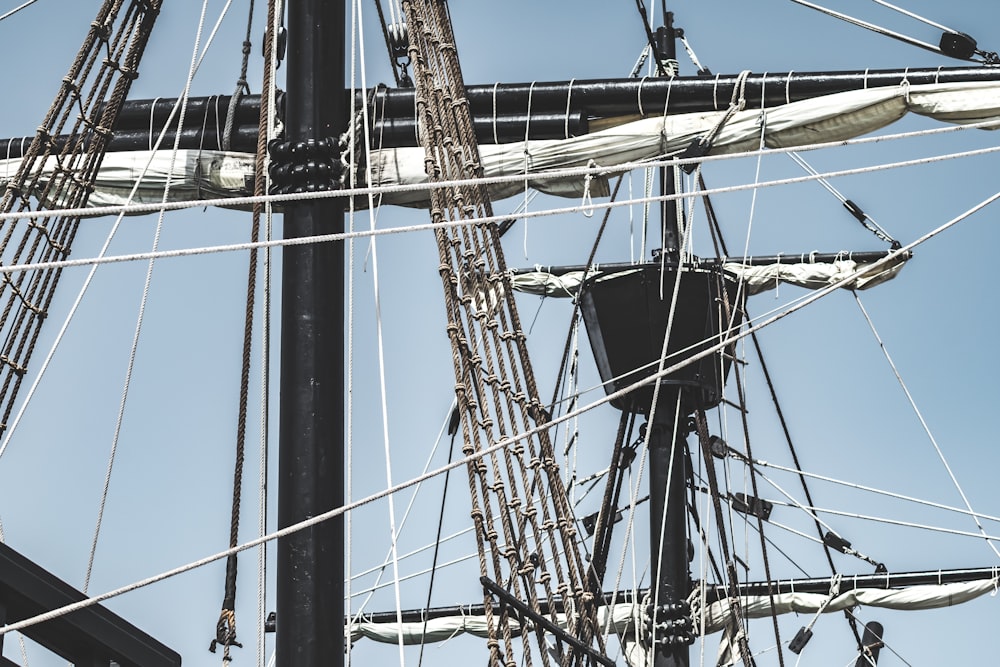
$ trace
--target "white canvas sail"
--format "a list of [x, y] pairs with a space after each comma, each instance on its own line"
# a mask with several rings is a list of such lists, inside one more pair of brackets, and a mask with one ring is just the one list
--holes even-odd
[[[869, 270], [873, 263], [846, 258], [830, 262], [780, 262], [763, 265], [753, 265], [730, 262], [723, 264], [723, 270], [737, 277], [743, 282], [747, 295], [753, 295], [776, 288], [781, 284], [788, 284], [811, 289], [819, 289], [836, 284], [846, 289], [867, 289], [895, 278], [901, 270], [906, 260], [904, 255]], [[575, 298], [584, 278], [583, 271], [572, 271], [558, 275], [541, 270], [517, 274], [511, 277], [512, 286], [517, 291], [540, 296]], [[590, 276], [600, 275], [599, 267], [591, 271]]]
[[[764, 118], [764, 143], [771, 148], [784, 148], [854, 138], [882, 128], [911, 113], [950, 123], [967, 124], [1000, 118], [1000, 82], [971, 82], [913, 86], [907, 85], [851, 91], [791, 103], [765, 110], [745, 108], [725, 120], [726, 111], [658, 115], [628, 122], [581, 136], [562, 140], [535, 140], [479, 146], [486, 178], [525, 176], [524, 180], [490, 184], [491, 198], [501, 199], [523, 191], [525, 185], [550, 195], [581, 197], [587, 187], [592, 197], [608, 195], [607, 178], [562, 177], [546, 176], [546, 172], [595, 165], [613, 170], [620, 165], [679, 154], [695, 141], [718, 129], [709, 154], [733, 154], [758, 148]], [[132, 203], [160, 202], [168, 178], [170, 182], [168, 201], [179, 202], [218, 197], [238, 197], [252, 194], [253, 160], [250, 154], [219, 151], [181, 150], [174, 159], [170, 150], [109, 153], [104, 160], [89, 206], [126, 205], [131, 188], [145, 171]], [[413, 186], [413, 190], [380, 193], [381, 203], [419, 207], [428, 205], [427, 191], [418, 187], [427, 183], [423, 147], [407, 147], [373, 150], [370, 160], [375, 187]], [[0, 159], [0, 185], [6, 184], [19, 168], [20, 158]], [[44, 179], [51, 178], [53, 163], [46, 165]]]
[[[746, 619], [767, 618], [775, 614], [808, 614], [837, 612], [860, 607], [869, 607], [913, 611], [943, 608], [965, 603], [997, 590], [1000, 578], [977, 581], [915, 586], [897, 589], [859, 588], [829, 595], [798, 592], [783, 593], [772, 596], [740, 596], [741, 615]], [[485, 616], [459, 615], [429, 619], [425, 622], [379, 623], [359, 619], [345, 629], [352, 642], [365, 638], [378, 642], [414, 644], [445, 641], [462, 634], [484, 637], [489, 636]], [[601, 607], [598, 616], [601, 626], [623, 638], [629, 664], [635, 667], [646, 664], [646, 651], [628, 649], [641, 643], [644, 624], [642, 605], [621, 603]], [[695, 625], [703, 628], [706, 635], [728, 630], [733, 620], [731, 601], [727, 599], [709, 604], [700, 611], [697, 603], [700, 591], [696, 590], [689, 599], [692, 604]], [[733, 652], [725, 639], [720, 650], [719, 666], [732, 664]], [[559, 614], [556, 619], [560, 627], [566, 627], [566, 614]], [[521, 626], [512, 621], [510, 631], [517, 634]]]

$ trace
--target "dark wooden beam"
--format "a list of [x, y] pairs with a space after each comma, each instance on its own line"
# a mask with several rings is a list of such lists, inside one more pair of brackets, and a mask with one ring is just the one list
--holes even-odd
[[[123, 667], [178, 667], [181, 663], [180, 655], [101, 605], [94, 605], [58, 618], [26, 628], [21, 633], [73, 664], [109, 664], [113, 660]], [[0, 605], [6, 609], [6, 623], [11, 624], [86, 599], [84, 594], [6, 545], [0, 543]], [[15, 663], [0, 662], [0, 667]]]

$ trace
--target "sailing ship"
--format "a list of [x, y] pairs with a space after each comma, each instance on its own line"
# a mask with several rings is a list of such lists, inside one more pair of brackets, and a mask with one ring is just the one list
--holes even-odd
[[[919, 245], [897, 279], [866, 292], [838, 291], [760, 330], [760, 340], [786, 423], [814, 497], [807, 501], [749, 338], [727, 351], [735, 368], [709, 417], [710, 430], [738, 455], [750, 441], [761, 488], [752, 493], [744, 462], [734, 455], [716, 462], [726, 498], [726, 533], [740, 583], [765, 580], [756, 515], [734, 510], [736, 494], [768, 501], [765, 550], [772, 580], [823, 580], [836, 585], [815, 521], [851, 547], [831, 555], [842, 587], [855, 575], [994, 567], [992, 457], [987, 419], [995, 364], [988, 350], [992, 230], [987, 207]], [[101, 266], [64, 338], [58, 332], [88, 274], [85, 267], [65, 270], [27, 373], [15, 424], [8, 422], [0, 468], [0, 513], [6, 542], [77, 588], [106, 592], [220, 551], [227, 545], [247, 254], [245, 250]], [[846, 258], [855, 250], [893, 250], [888, 236], [905, 246], [992, 197], [995, 135], [977, 128], [804, 151], [798, 161], [782, 151], [749, 151], [751, 156], [722, 160], [699, 156], [705, 184], [679, 170], [686, 191], [708, 189], [731, 257], [793, 255], [805, 265], [826, 252]], [[427, 212], [360, 201], [352, 229], [400, 230], [398, 234], [358, 237], [351, 246], [350, 502], [362, 499], [446, 465], [455, 381], [441, 298], [440, 262], [430, 232], [403, 229], [427, 221]], [[451, 615], [470, 615], [485, 596], [461, 468], [350, 511], [347, 543], [350, 662], [452, 662], [489, 656], [481, 638], [449, 632], [447, 642], [392, 648], [400, 634], [386, 623], [389, 644], [374, 642], [376, 618], [450, 606]], [[596, 3], [568, 14], [513, 1], [500, 9], [450, 6], [465, 80], [489, 90], [495, 82], [568, 81], [627, 78], [648, 39], [631, 3]], [[696, 9], [673, 7], [700, 66], [679, 55], [681, 75], [706, 66], [713, 72], [798, 72], [946, 70], [951, 61], [790, 4], [759, 9], [702, 1]], [[591, 550], [585, 520], [597, 514], [621, 412], [610, 405], [581, 324], [573, 336], [573, 374], [559, 373], [574, 302], [551, 295], [517, 297], [541, 397], [547, 401], [557, 381], [565, 388], [551, 415], [602, 403], [551, 430], [583, 549]], [[600, 177], [572, 176], [573, 199], [513, 195], [495, 203], [497, 214], [514, 222], [503, 239], [509, 267], [585, 267], [609, 200]], [[186, 664], [219, 659], [205, 651], [216, 630], [225, 569], [221, 560], [104, 603], [181, 654]], [[876, 619], [886, 629], [879, 664], [987, 664], [991, 596], [961, 605], [916, 613], [853, 607], [859, 626]], [[31, 53], [32, 75], [16, 77], [20, 103], [3, 114], [7, 136], [31, 135], [100, 3], [61, 7], [60, 34], [41, 46], [27, 22], [44, 18], [44, 0], [0, 21], [9, 53]], [[770, 617], [748, 621], [749, 647], [757, 664], [855, 664], [858, 641], [842, 612], [821, 616], [803, 607], [773, 630]], [[164, 250], [220, 247], [250, 238], [246, 213], [196, 206], [165, 214], [126, 218], [108, 249], [113, 256]], [[590, 269], [647, 262], [661, 245], [655, 170], [641, 164], [627, 170]], [[163, 7], [130, 99], [177, 98], [185, 88], [181, 43], [202, 50], [223, 2]], [[638, 444], [620, 501], [604, 590], [649, 590], [648, 509], [640, 415], [626, 444]], [[275, 584], [271, 569], [264, 578], [265, 604], [257, 605], [252, 551], [241, 560], [237, 612], [243, 649], [232, 648], [233, 661], [267, 663], [274, 638], [263, 630]], [[189, 92], [193, 97], [229, 92], [239, 75], [239, 56], [245, 23], [234, 7], [213, 41]], [[690, 526], [692, 578], [717, 582], [708, 553], [720, 554], [707, 477], [687, 488], [707, 536]], [[364, 56], [354, 88], [393, 79], [372, 5], [354, 9], [361, 28], [352, 42]], [[911, 2], [907, 8], [990, 43], [980, 31], [999, 10]], [[807, 292], [786, 284], [747, 301], [748, 324], [789, 311]], [[716, 258], [702, 196], [677, 200], [692, 228], [686, 252]], [[115, 216], [85, 217], [73, 246], [73, 259], [98, 256]], [[7, 633], [2, 654], [16, 664], [56, 664], [43, 649]], [[87, 564], [112, 443], [119, 443], [92, 574]], [[691, 648], [692, 664], [717, 664], [719, 632]], [[876, 235], [822, 185], [829, 184], [882, 226]], [[923, 118], [906, 118], [881, 133], [920, 132], [945, 126]], [[58, 337], [61, 341], [36, 389], [32, 373]], [[277, 431], [274, 415], [249, 430], [251, 440]], [[814, 636], [798, 654], [787, 647], [806, 625]], [[124, 401], [122, 387], [135, 339], [135, 375]], [[655, 70], [639, 68], [638, 86], [660, 86]], [[240, 531], [241, 544], [258, 533], [252, 512]], [[606, 655], [624, 664], [622, 644], [610, 638]], [[264, 534], [276, 528], [274, 501], [266, 505]], [[779, 112], [747, 112], [750, 128]], [[533, 216], [555, 207], [577, 209], [561, 216]], [[140, 321], [136, 312], [148, 288], [149, 309]], [[813, 172], [860, 172], [822, 180]], [[249, 648], [259, 624], [263, 647]], [[253, 382], [261, 385], [261, 362], [254, 362]], [[933, 33], [919, 23], [904, 22], [914, 32]], [[245, 483], [244, 508], [256, 503]], [[273, 456], [264, 478], [274, 486]], [[651, 5], [654, 29], [664, 19]], [[940, 155], [982, 152], [944, 161]]]

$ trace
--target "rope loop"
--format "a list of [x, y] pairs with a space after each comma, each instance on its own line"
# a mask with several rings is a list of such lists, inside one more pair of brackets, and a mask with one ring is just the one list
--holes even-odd
[[[591, 184], [594, 178], [594, 173], [588, 172], [585, 176], [583, 194], [581, 203], [582, 213], [585, 218], [592, 218], [594, 214], [593, 203], [593, 199], [591, 193]], [[588, 169], [593, 169], [598, 166], [595, 160], [590, 159], [587, 164]]]

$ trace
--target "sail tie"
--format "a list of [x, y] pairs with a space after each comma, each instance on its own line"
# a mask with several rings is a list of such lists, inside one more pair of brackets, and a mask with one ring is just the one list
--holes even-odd
[[[738, 113], [746, 109], [746, 86], [747, 80], [751, 73], [750, 70], [742, 70], [738, 76], [734, 84], [729, 106], [715, 126], [704, 135], [692, 141], [692, 142], [679, 157], [683, 159], [702, 157], [708, 154], [712, 147], [715, 140], [728, 122]], [[682, 166], [685, 172], [692, 173], [700, 163], [692, 162]]]
[[[592, 172], [589, 172], [585, 175], [583, 192], [581, 204], [582, 212], [583, 216], [587, 218], [592, 218], [594, 214], [593, 203], [593, 199], [591, 193], [591, 184], [596, 175]], [[595, 169], [599, 166], [594, 159], [588, 160], [587, 169]]]
[[228, 151], [231, 147], [232, 134], [238, 105], [244, 94], [249, 94], [250, 90], [247, 80], [249, 56], [251, 52], [252, 44], [251, 39], [253, 22], [254, 0], [250, 0], [249, 5], [245, 38], [242, 44], [242, 57], [240, 74], [236, 84], [235, 91], [231, 97], [227, 112], [221, 145], [222, 149]]
[[[258, 250], [255, 246], [249, 253], [245, 307], [236, 431], [229, 543], [230, 548], [234, 548], [238, 543], [247, 422], [254, 314], [256, 309]], [[235, 610], [238, 565], [237, 554], [233, 553], [227, 558], [223, 600], [216, 628], [216, 637], [210, 642], [209, 651], [215, 653], [217, 645], [223, 646], [222, 665], [230, 664], [230, 650], [233, 646], [243, 648], [237, 639]], [[262, 86], [254, 180], [254, 194], [261, 197], [266, 191], [266, 176], [265, 161], [269, 124], [271, 73], [269, 65], [265, 70]], [[240, 80], [246, 87], [247, 61], [249, 50], [249, 38], [252, 27], [253, 2], [251, 0]], [[259, 241], [261, 226], [262, 203], [254, 202], [251, 229], [251, 244]], [[223, 140], [228, 141], [240, 87], [237, 83], [237, 90], [229, 109]], [[274, 40], [272, 24], [270, 19], [265, 30], [265, 53], [269, 64]], [[274, 2], [268, 2], [268, 19], [274, 16]]]

